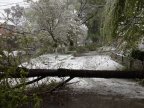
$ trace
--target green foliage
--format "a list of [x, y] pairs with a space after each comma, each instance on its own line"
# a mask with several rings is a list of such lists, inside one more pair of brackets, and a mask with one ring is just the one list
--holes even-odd
[[5, 87], [5, 85], [2, 86], [1, 84], [0, 97], [0, 101], [1, 99], [0, 103], [0, 107], [3, 108], [17, 108], [27, 103], [28, 99], [29, 98], [25, 95], [24, 94], [23, 92], [25, 92], [21, 89], [14, 89], [14, 90], [8, 87]]
[[[106, 4], [104, 13], [103, 13], [105, 17], [104, 16], [104, 20], [102, 28], [102, 33], [105, 40], [105, 42], [112, 43], [110, 42], [114, 42], [118, 44], [119, 45], [123, 42], [125, 41], [127, 43], [127, 47], [131, 48], [133, 46], [137, 46], [137, 42], [143, 37], [144, 31], [144, 22], [143, 18], [144, 14], [144, 1], [142, 0], [108, 0]], [[120, 42], [120, 44], [118, 40], [122, 40]]]
[[99, 31], [98, 31], [94, 33], [90, 33], [89, 31], [88, 35], [88, 39], [92, 40], [93, 43], [97, 43], [98, 45], [98, 41], [99, 42], [101, 37]]
[[93, 8], [91, 7], [95, 8], [87, 14], [86, 18], [90, 18], [86, 23], [86, 24], [88, 28], [88, 38], [92, 40], [92, 42], [99, 44], [98, 41], [99, 41], [103, 38], [102, 37], [100, 33], [100, 29], [102, 20], [102, 16], [103, 8], [105, 4], [105, 0], [88, 0], [88, 3], [89, 7]]
[[[69, 51], [73, 51], [70, 53], [74, 53], [74, 55], [85, 53], [89, 52], [90, 51], [96, 51], [98, 47], [97, 44], [98, 43], [93, 43], [83, 46], [70, 47], [69, 50]], [[76, 52], [73, 52], [74, 51]]]
[[105, 0], [88, 0], [89, 5], [90, 4], [94, 4], [101, 5], [105, 4]]
[[76, 46], [76, 52], [79, 53], [84, 53], [88, 51], [86, 47], [82, 46], [78, 46], [77, 48]]
[[93, 44], [89, 44], [85, 46], [88, 50], [89, 51], [96, 51], [98, 47], [98, 44], [96, 43], [91, 43]]
[[144, 86], [144, 79], [136, 79], [139, 84], [143, 86]]
[[[26, 104], [28, 98], [27, 97], [24, 92], [25, 86], [24, 86], [21, 88], [16, 88], [14, 89], [13, 87], [14, 79], [8, 78], [11, 73], [12, 75], [13, 71], [14, 73], [16, 68], [14, 67], [9, 67], [11, 66], [7, 67], [4, 70], [4, 71], [6, 75], [3, 77], [1, 77], [0, 82], [0, 101], [1, 99], [0, 103], [0, 107], [5, 108], [17, 108], [25, 104]], [[21, 73], [22, 79], [18, 82], [24, 83], [25, 79], [24, 81], [24, 76], [25, 72], [22, 71]]]
[[[26, 82], [26, 78], [24, 77], [28, 74], [27, 73], [25, 70], [21, 70], [20, 73], [21, 78], [19, 79], [15, 78], [11, 78], [10, 75], [15, 73], [17, 68], [17, 65], [13, 66], [15, 65], [9, 65], [4, 66], [1, 64], [0, 70], [4, 72], [5, 74], [5, 75], [0, 77], [0, 106], [2, 108], [19, 108], [25, 106], [23, 105], [28, 105], [29, 102], [33, 101], [36, 108], [38, 108], [40, 101], [39, 103], [39, 98], [35, 95], [34, 95], [30, 97], [25, 93], [27, 93], [27, 89], [25, 84]], [[10, 62], [14, 60], [9, 60], [10, 64], [12, 63]], [[22, 85], [21, 87], [17, 87], [18, 85]], [[2, 58], [1, 59], [2, 61]]]
[[37, 95], [33, 95], [34, 97], [34, 101], [33, 99], [34, 103], [34, 108], [40, 108], [41, 102], [42, 101]]
[[124, 3], [123, 0], [120, 0], [123, 2], [119, 2], [119, 0], [108, 0], [105, 7], [104, 16], [105, 16], [104, 19], [102, 30], [105, 30], [103, 31], [102, 32], [106, 42], [111, 42], [112, 40], [116, 35], [116, 30], [118, 27], [118, 23], [120, 19], [119, 20], [119, 16], [121, 16], [121, 11], [120, 13], [122, 7], [120, 7], [124, 5], [122, 4], [121, 6], [120, 3]]
[[[26, 60], [26, 58], [27, 57], [29, 57], [28, 53], [24, 54], [26, 55], [19, 55], [15, 56], [12, 52], [14, 49], [10, 47], [9, 47], [6, 42], [5, 46], [1, 46], [0, 49], [0, 70], [2, 73], [3, 71], [5, 75], [4, 76], [0, 76], [0, 107], [3, 108], [18, 108], [22, 107], [27, 104], [28, 104], [29, 101], [34, 101], [35, 104], [37, 104], [36, 107], [38, 106], [39, 101], [38, 100], [36, 96], [32, 96], [30, 97], [26, 94], [27, 90], [25, 83], [26, 83], [26, 78], [24, 77], [28, 74], [27, 73], [25, 70], [21, 70], [20, 72], [21, 78], [11, 78], [10, 75], [15, 73], [16, 71], [16, 70], [21, 63], [25, 61], [25, 60], [27, 61], [30, 59]], [[18, 51], [20, 47], [22, 51], [23, 50], [29, 46], [32, 45], [33, 39], [34, 38], [22, 37], [20, 38], [19, 39], [19, 43], [20, 41], [19, 48], [14, 48]], [[4, 44], [7, 38], [3, 39], [5, 40], [1, 40]], [[23, 85], [20, 87], [16, 87], [20, 85]]]

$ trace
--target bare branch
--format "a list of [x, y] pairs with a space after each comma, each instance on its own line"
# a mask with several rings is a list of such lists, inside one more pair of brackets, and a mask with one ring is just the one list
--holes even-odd
[[29, 85], [33, 83], [37, 82], [45, 78], [44, 76], [42, 77], [38, 77], [38, 78], [28, 82], [26, 82], [23, 84], [15, 85], [17, 86], [13, 87], [13, 89], [23, 87], [25, 85]]

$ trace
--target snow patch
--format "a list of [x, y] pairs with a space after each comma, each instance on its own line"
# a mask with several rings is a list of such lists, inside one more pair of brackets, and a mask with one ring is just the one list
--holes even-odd
[[[116, 70], [123, 69], [124, 67], [111, 59], [111, 57], [106, 55], [102, 55], [87, 56], [75, 57], [71, 55], [62, 55], [50, 54], [46, 54], [48, 55], [43, 55], [37, 58], [33, 59], [28, 63], [23, 63], [22, 65], [28, 68], [33, 68], [33, 69], [37, 68], [46, 69], [56, 69], [60, 68], [73, 69], [77, 69], [96, 70]], [[68, 83], [73, 83], [68, 86], [71, 88], [75, 91], [84, 92], [88, 92], [105, 95], [111, 95], [118, 96], [118, 95], [130, 98], [144, 98], [144, 88], [133, 81], [120, 79], [113, 79], [95, 78], [74, 78]], [[48, 79], [44, 79], [39, 82], [39, 84], [46, 83], [47, 83], [52, 79], [46, 80]], [[53, 78], [53, 80], [58, 81], [62, 80], [59, 78]]]
[[21, 64], [21, 66], [34, 69], [38, 68], [43, 69], [56, 69], [60, 68], [71, 69], [77, 69], [94, 70], [113, 70], [122, 69], [123, 67], [123, 66], [112, 60], [111, 57], [107, 56], [102, 56], [98, 55], [92, 56], [87, 56], [75, 57], [71, 55], [61, 55], [50, 54], [46, 55], [43, 55], [37, 58], [33, 59], [28, 63], [28, 62]]

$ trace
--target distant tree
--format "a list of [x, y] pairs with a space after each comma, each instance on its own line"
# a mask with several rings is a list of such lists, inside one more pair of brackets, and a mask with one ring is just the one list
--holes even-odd
[[[19, 73], [21, 73], [21, 78], [19, 79], [15, 79], [10, 77], [10, 74], [14, 73], [23, 60], [26, 59], [26, 55], [23, 57], [18, 50], [19, 50], [18, 47], [17, 41], [20, 41], [17, 38], [24, 36], [25, 36], [24, 32], [20, 33], [22, 32], [17, 29], [19, 28], [18, 26], [21, 22], [22, 14], [23, 10], [24, 9], [17, 5], [10, 8], [3, 10], [5, 11], [4, 16], [4, 23], [1, 24], [0, 27], [2, 30], [7, 31], [0, 35], [0, 70], [1, 74], [2, 72], [6, 75], [0, 77], [0, 107], [3, 108], [18, 108], [28, 104], [28, 102], [33, 100], [37, 97], [36, 96], [32, 96], [32, 98], [29, 98], [26, 94], [26, 87], [25, 85], [26, 81], [25, 76], [27, 72], [23, 70]], [[21, 55], [18, 55], [18, 51], [19, 53]], [[18, 87], [16, 87], [20, 85], [22, 86]], [[14, 51], [15, 50], [17, 51]]]
[[1, 48], [9, 50], [13, 50], [17, 48], [18, 48], [17, 40], [19, 36], [18, 35], [17, 33], [16, 35], [16, 30], [17, 32], [20, 28], [20, 24], [22, 20], [24, 9], [24, 8], [18, 5], [14, 6], [10, 7], [12, 8], [8, 8], [4, 9], [3, 20], [4, 22], [0, 25], [1, 29], [5, 32], [3, 33], [2, 34], [0, 38], [2, 39], [0, 39], [2, 46], [1, 44]]
[[12, 8], [8, 8], [4, 9], [4, 11], [6, 15], [7, 16], [3, 15], [5, 16], [5, 20], [7, 21], [11, 21], [16, 27], [22, 20], [20, 19], [23, 17], [24, 7], [17, 5], [15, 6], [10, 7]]
[[[54, 0], [39, 0], [41, 1], [33, 2], [31, 0], [31, 8], [29, 12], [33, 13], [31, 15], [32, 17], [31, 22], [37, 26], [35, 31], [43, 31], [48, 34], [47, 35], [48, 39], [52, 41], [54, 47], [58, 47], [60, 45], [68, 46], [71, 45], [75, 45], [78, 43], [79, 39], [79, 38], [84, 40], [86, 38], [86, 34], [83, 29], [81, 22], [81, 21], [75, 12], [74, 6], [73, 5], [68, 3], [68, 1]], [[85, 30], [87, 30], [86, 28]], [[34, 17], [36, 18], [33, 18]]]
[[101, 41], [100, 30], [102, 16], [102, 12], [105, 4], [105, 0], [78, 0], [77, 6], [78, 14], [79, 17], [88, 28], [88, 39], [92, 40], [92, 42], [97, 43], [97, 44], [102, 42], [99, 41]]

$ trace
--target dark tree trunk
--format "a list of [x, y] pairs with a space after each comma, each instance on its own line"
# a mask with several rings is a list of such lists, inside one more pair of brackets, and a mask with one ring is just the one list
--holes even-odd
[[[131, 79], [138, 78], [143, 79], [144, 77], [144, 71], [113, 71], [97, 70], [78, 70], [62, 69], [55, 70], [47, 69], [23, 69], [28, 72], [26, 76], [27, 77], [35, 77], [42, 76], [57, 77], [76, 77], [91, 78], [118, 78]], [[19, 68], [15, 73], [16, 74], [12, 74], [9, 76], [15, 78], [19, 78], [21, 77], [20, 72], [20, 70], [23, 68]], [[3, 77], [5, 75], [2, 71], [0, 74], [0, 77]]]

